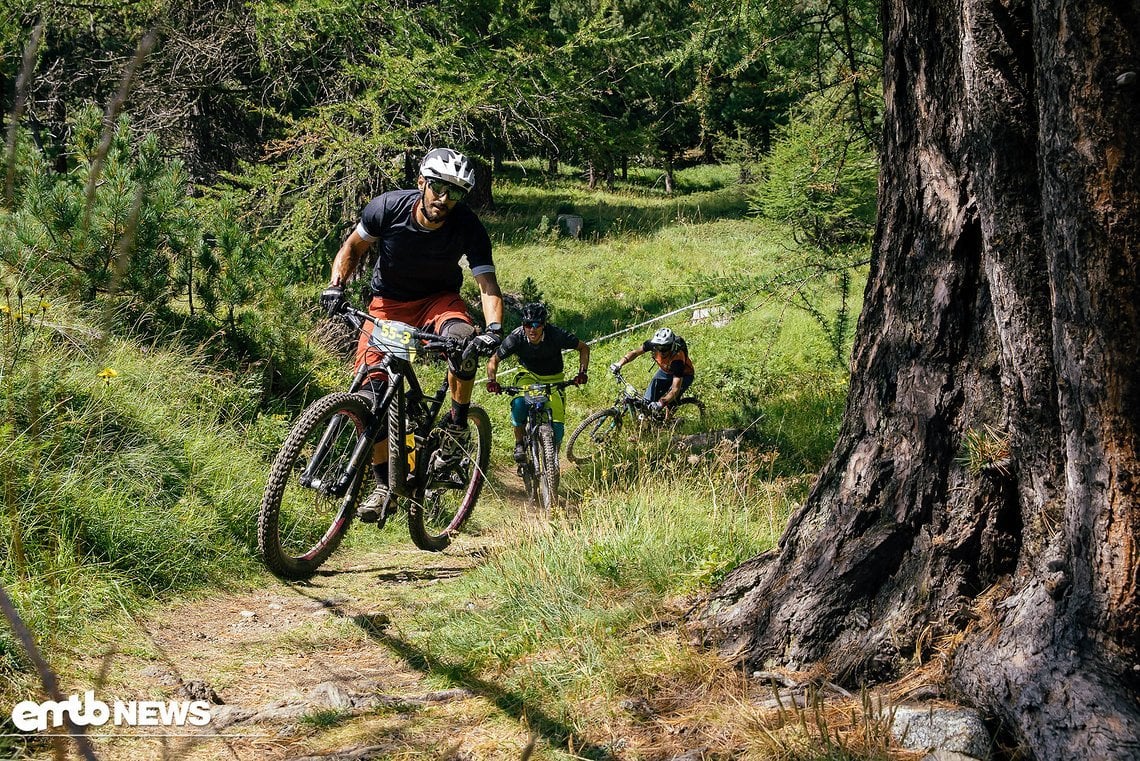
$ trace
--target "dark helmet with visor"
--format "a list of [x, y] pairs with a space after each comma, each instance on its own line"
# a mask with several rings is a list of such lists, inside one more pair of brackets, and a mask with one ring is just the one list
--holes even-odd
[[540, 323], [545, 324], [549, 318], [549, 311], [546, 305], [540, 302], [534, 302], [523, 305], [522, 312], [522, 319], [524, 324], [531, 323]]

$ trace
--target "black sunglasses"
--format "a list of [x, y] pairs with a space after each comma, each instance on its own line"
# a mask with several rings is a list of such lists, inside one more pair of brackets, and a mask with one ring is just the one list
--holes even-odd
[[542, 327], [545, 323], [542, 321], [537, 321], [531, 320], [529, 321], [524, 321], [524, 326], [531, 328], [537, 328]]
[[456, 201], [462, 201], [466, 196], [469, 191], [441, 180], [437, 180], [433, 179], [428, 181], [428, 186], [437, 197], [441, 197], [445, 196], [451, 200]]

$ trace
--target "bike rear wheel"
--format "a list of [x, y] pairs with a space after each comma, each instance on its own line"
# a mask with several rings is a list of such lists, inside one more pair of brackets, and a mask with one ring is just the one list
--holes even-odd
[[417, 455], [417, 469], [424, 468], [413, 496], [407, 500], [408, 523], [411, 537], [416, 546], [427, 551], [440, 551], [446, 548], [471, 514], [484, 484], [490, 455], [491, 427], [487, 414], [482, 408], [472, 405], [468, 412], [468, 437], [457, 436], [446, 429], [436, 428]]
[[583, 420], [568, 437], [566, 452], [568, 459], [576, 464], [586, 464], [598, 459], [603, 453], [617, 444], [622, 425], [623, 414], [617, 408], [608, 408], [592, 414]]
[[258, 520], [258, 544], [262, 559], [272, 572], [285, 579], [302, 580], [311, 576], [340, 543], [352, 520], [364, 468], [360, 467], [350, 481], [346, 480], [352, 453], [365, 433], [371, 413], [360, 397], [345, 393], [334, 393], [320, 399], [307, 408], [295, 424], [275, 458], [263, 497]]
[[535, 449], [536, 459], [535, 464], [537, 480], [537, 504], [548, 516], [556, 504], [559, 475], [558, 459], [554, 441], [554, 433], [552, 425], [548, 423], [544, 423], [537, 428], [536, 433]]

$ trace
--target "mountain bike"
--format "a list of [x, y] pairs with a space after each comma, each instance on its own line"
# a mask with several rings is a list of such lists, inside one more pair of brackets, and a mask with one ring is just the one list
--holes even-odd
[[[376, 319], [367, 313], [347, 307], [341, 316], [358, 331], [371, 322], [369, 343], [385, 355], [378, 364], [360, 367], [346, 392], [335, 392], [318, 399], [303, 411], [276, 455], [264, 493], [258, 521], [258, 542], [262, 559], [274, 574], [296, 581], [310, 577], [339, 545], [354, 517], [362, 483], [371, 468], [374, 445], [388, 439], [388, 490], [379, 527], [403, 505], [412, 541], [424, 551], [443, 551], [471, 514], [484, 483], [490, 449], [490, 419], [482, 407], [470, 406], [467, 432], [461, 433], [437, 425], [442, 412], [447, 415], [448, 386], [446, 378], [432, 397], [425, 394], [411, 364], [418, 358], [441, 359], [462, 355], [470, 341], [438, 335], [400, 322]], [[387, 375], [384, 382], [369, 381], [369, 376], [381, 371]]]
[[585, 418], [568, 437], [566, 449], [567, 459], [576, 464], [584, 464], [596, 460], [604, 453], [616, 447], [622, 440], [621, 432], [627, 418], [637, 423], [668, 430], [677, 433], [692, 433], [701, 427], [705, 413], [704, 403], [694, 396], [684, 396], [671, 406], [655, 410], [633, 385], [627, 382], [620, 372], [613, 372], [614, 377], [621, 390], [613, 405], [593, 413]]
[[534, 383], [523, 386], [502, 386], [502, 392], [513, 396], [521, 394], [527, 410], [523, 441], [525, 457], [518, 465], [518, 474], [522, 479], [528, 496], [534, 505], [549, 513], [556, 503], [560, 473], [552, 413], [549, 402], [551, 395], [569, 386], [575, 385], [573, 380], [550, 383]]

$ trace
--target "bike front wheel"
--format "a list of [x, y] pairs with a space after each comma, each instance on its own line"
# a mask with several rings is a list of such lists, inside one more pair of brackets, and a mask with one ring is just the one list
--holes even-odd
[[483, 409], [473, 405], [469, 408], [467, 431], [459, 434], [441, 427], [434, 430], [422, 450], [417, 452], [417, 470], [422, 466], [424, 470], [417, 478], [415, 493], [407, 502], [409, 529], [412, 540], [419, 548], [428, 551], [441, 551], [447, 547], [471, 514], [484, 484], [490, 456], [491, 428], [489, 418]]
[[309, 578], [339, 545], [353, 518], [363, 469], [362, 465], [350, 476], [350, 463], [359, 441], [365, 436], [371, 414], [360, 397], [345, 393], [334, 393], [320, 399], [307, 408], [296, 422], [275, 458], [263, 497], [258, 520], [258, 545], [262, 560], [273, 573], [290, 581]]
[[617, 444], [622, 426], [623, 415], [617, 408], [608, 408], [591, 414], [576, 427], [567, 440], [566, 454], [568, 459], [578, 465], [589, 463], [597, 459], [605, 452]]
[[548, 516], [557, 502], [557, 493], [559, 477], [559, 468], [552, 426], [548, 423], [544, 423], [537, 428], [536, 432], [535, 452], [536, 458], [535, 465], [537, 481], [537, 504]]

